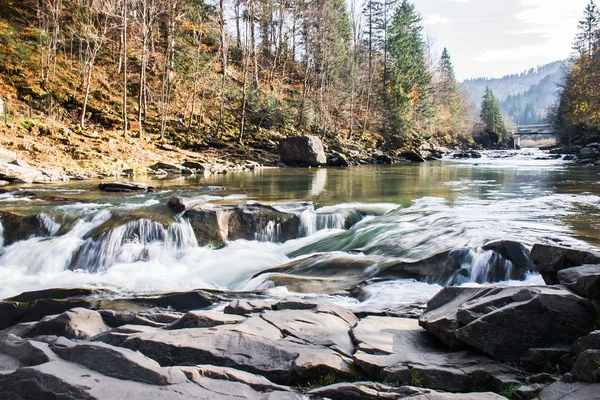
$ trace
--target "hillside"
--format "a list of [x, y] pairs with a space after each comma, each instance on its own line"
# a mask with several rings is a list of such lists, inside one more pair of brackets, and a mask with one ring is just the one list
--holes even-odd
[[[228, 1], [217, 4], [196, 0], [91, 0], [86, 3], [74, 0], [0, 1], [0, 98], [5, 100], [7, 111], [0, 125], [0, 146], [19, 152], [20, 157], [36, 165], [57, 164], [67, 169], [110, 172], [123, 167], [143, 170], [151, 161], [175, 161], [188, 150], [219, 159], [239, 157], [274, 164], [278, 140], [287, 136], [306, 134], [319, 135], [331, 148], [353, 147], [371, 153], [381, 149], [391, 153], [432, 143], [455, 146], [468, 140], [469, 133], [456, 98], [451, 109], [447, 105], [456, 85], [448, 56], [445, 74], [427, 71], [418, 17], [390, 19], [389, 24], [409, 24], [395, 40], [411, 48], [395, 52], [380, 46], [362, 46], [371, 38], [351, 24], [346, 4], [337, 0], [299, 4], [265, 0], [234, 4], [233, 16]], [[417, 15], [413, 5], [407, 2], [397, 6], [402, 12], [388, 15]], [[396, 59], [393, 72], [383, 60]], [[370, 29], [379, 36], [380, 27]]]
[[565, 61], [558, 61], [535, 68], [519, 74], [508, 75], [501, 78], [482, 78], [466, 80], [462, 84], [463, 89], [472, 103], [478, 108], [486, 87], [490, 88], [498, 100], [502, 112], [511, 118], [514, 124], [531, 124], [544, 122], [548, 108], [556, 102], [558, 85], [564, 81]]

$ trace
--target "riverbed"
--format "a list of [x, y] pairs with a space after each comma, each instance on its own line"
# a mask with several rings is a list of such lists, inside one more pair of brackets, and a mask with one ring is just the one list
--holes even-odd
[[[47, 227], [48, 234], [5, 245], [0, 229], [0, 299], [26, 291], [59, 287], [102, 287], [126, 294], [206, 288], [236, 290], [266, 290], [271, 297], [307, 297], [336, 302], [353, 309], [384, 309], [426, 301], [447, 283], [404, 279], [371, 282], [358, 299], [342, 291], [322, 290], [298, 293], [269, 279], [263, 272], [282, 265], [307, 259], [299, 275], [307, 279], [322, 277], [323, 260], [341, 260], [366, 266], [358, 278], [368, 278], [392, 263], [417, 261], [452, 249], [469, 249], [463, 267], [469, 271], [467, 278], [451, 284], [482, 285], [491, 283], [474, 277], [488, 266], [491, 256], [481, 246], [499, 240], [510, 240], [529, 245], [543, 243], [586, 249], [600, 245], [600, 178], [598, 169], [573, 165], [566, 161], [545, 159], [543, 151], [524, 150], [520, 152], [484, 152], [482, 159], [455, 160], [449, 157], [437, 162], [324, 169], [268, 169], [198, 178], [140, 179], [156, 187], [152, 193], [114, 194], [100, 192], [95, 181], [77, 182], [56, 186], [21, 186], [0, 194], [0, 210], [22, 215], [37, 215]], [[258, 203], [270, 205], [283, 212], [297, 213], [300, 224], [297, 238], [280, 243], [272, 231], [255, 232], [255, 240], [235, 240], [220, 248], [200, 246], [188, 221], [167, 209], [167, 201], [175, 196], [193, 197], [198, 204], [233, 205]], [[100, 239], [91, 237], [92, 231], [123, 214], [128, 217], [124, 223], [117, 224]], [[502, 281], [493, 284], [543, 284], [543, 279], [531, 272], [521, 281]], [[357, 279], [353, 271], [341, 269], [334, 276], [339, 281]], [[319, 254], [318, 263], [306, 258]]]

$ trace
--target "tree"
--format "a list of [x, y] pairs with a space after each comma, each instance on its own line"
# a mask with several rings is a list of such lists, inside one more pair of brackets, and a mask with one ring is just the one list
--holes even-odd
[[390, 64], [389, 75], [390, 92], [388, 98], [391, 108], [391, 126], [395, 132], [401, 134], [411, 129], [418, 130], [425, 128], [433, 114], [433, 110], [431, 98], [432, 90], [432, 79], [427, 67], [425, 52], [425, 45], [421, 33], [422, 29], [421, 20], [414, 7], [408, 0], [403, 0], [402, 4], [397, 8], [390, 26], [390, 35], [388, 39]]
[[463, 114], [463, 101], [456, 78], [450, 55], [447, 49], [444, 48], [435, 72], [435, 86], [434, 101], [436, 109], [435, 116], [435, 126], [437, 133], [444, 135], [447, 134], [451, 136], [455, 136], [462, 130], [465, 117]]
[[585, 7], [583, 20], [580, 21], [578, 25], [578, 32], [573, 47], [579, 57], [584, 54], [592, 55], [598, 47], [598, 29], [600, 22], [600, 12], [595, 4], [594, 0], [590, 0], [590, 3]]
[[502, 140], [506, 134], [506, 128], [499, 107], [497, 100], [492, 91], [487, 87], [482, 100], [480, 117], [485, 127], [485, 131], [497, 134], [500, 140]]

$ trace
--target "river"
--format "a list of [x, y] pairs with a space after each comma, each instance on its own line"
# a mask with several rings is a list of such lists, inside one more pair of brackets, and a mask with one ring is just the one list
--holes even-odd
[[[304, 296], [330, 300], [355, 309], [379, 309], [428, 300], [444, 283], [405, 279], [376, 282], [366, 287], [359, 300], [344, 293], [336, 294], [334, 282], [359, 281], [391, 263], [416, 261], [446, 250], [467, 248], [469, 254], [463, 261], [470, 277], [452, 283], [472, 285], [486, 284], [485, 273], [491, 255], [480, 247], [495, 240], [513, 240], [529, 245], [538, 242], [571, 246], [584, 249], [600, 245], [600, 182], [598, 169], [573, 165], [565, 161], [543, 159], [543, 152], [526, 150], [516, 153], [486, 151], [481, 159], [456, 160], [448, 158], [438, 162], [325, 169], [267, 169], [201, 178], [155, 179], [147, 181], [158, 188], [154, 192], [139, 194], [111, 194], [97, 191], [98, 182], [75, 182], [58, 186], [25, 186], [11, 189], [0, 194], [0, 210], [23, 215], [38, 215], [48, 227], [48, 237], [34, 237], [4, 246], [3, 232], [0, 228], [0, 299], [26, 291], [58, 287], [103, 287], [126, 293], [132, 293], [209, 288], [240, 290], [266, 289], [272, 297]], [[297, 213], [300, 217], [299, 238], [282, 243], [272, 242], [270, 232], [256, 232], [256, 240], [235, 240], [218, 249], [199, 246], [188, 221], [170, 213], [165, 203], [174, 196], [192, 197], [210, 204], [243, 204], [255, 202], [272, 205], [281, 211]], [[314, 255], [292, 271], [309, 281], [314, 277], [329, 279], [322, 291], [318, 285], [306, 285], [315, 292], [297, 294], [282, 285], [275, 285], [263, 271]], [[90, 233], [115, 215], [135, 215], [135, 220], [117, 226], [100, 240], [93, 242]], [[543, 280], [534, 273], [526, 276], [524, 281], [507, 281], [499, 284], [543, 284]], [[328, 260], [362, 266], [358, 273], [355, 266], [330, 273]], [[168, 227], [152, 222], [169, 220]], [[350, 220], [355, 223], [348, 229], [345, 224]]]

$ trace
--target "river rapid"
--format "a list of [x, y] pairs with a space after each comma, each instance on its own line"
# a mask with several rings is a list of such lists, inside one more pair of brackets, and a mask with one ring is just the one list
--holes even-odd
[[[482, 249], [484, 244], [498, 240], [512, 240], [526, 244], [547, 243], [586, 249], [600, 245], [600, 171], [595, 168], [576, 166], [565, 161], [542, 159], [546, 155], [539, 151], [524, 150], [519, 152], [485, 152], [482, 159], [455, 160], [448, 158], [438, 162], [326, 169], [267, 169], [201, 178], [148, 180], [157, 190], [151, 193], [118, 194], [102, 193], [97, 188], [98, 182], [71, 183], [59, 186], [22, 186], [0, 193], [0, 210], [22, 215], [36, 215], [48, 230], [46, 235], [4, 245], [5, 229], [0, 224], [0, 299], [33, 290], [61, 287], [95, 287], [112, 289], [122, 294], [180, 291], [201, 288], [240, 290], [266, 289], [272, 297], [307, 297], [336, 302], [352, 309], [392, 309], [400, 305], [428, 301], [444, 284], [486, 285], [492, 254]], [[235, 240], [218, 249], [199, 246], [190, 222], [184, 217], [172, 214], [165, 204], [174, 196], [191, 197], [204, 204], [268, 204], [280, 211], [297, 214], [300, 220], [298, 238], [278, 243], [275, 225], [254, 233], [255, 240]], [[332, 282], [361, 282], [392, 263], [417, 261], [452, 249], [463, 249], [462, 268], [469, 272], [459, 279], [437, 282], [402, 279], [377, 281], [365, 287], [358, 299], [340, 290], [338, 295]], [[262, 272], [296, 261], [293, 275], [309, 282], [313, 279], [329, 279], [326, 290], [317, 285], [303, 285], [309, 289], [298, 293]], [[514, 285], [544, 284], [538, 274], [530, 273], [521, 281], [504, 280], [493, 284]], [[98, 238], [91, 235], [97, 228], [122, 215], [128, 216]], [[330, 261], [338, 264], [332, 274]]]

